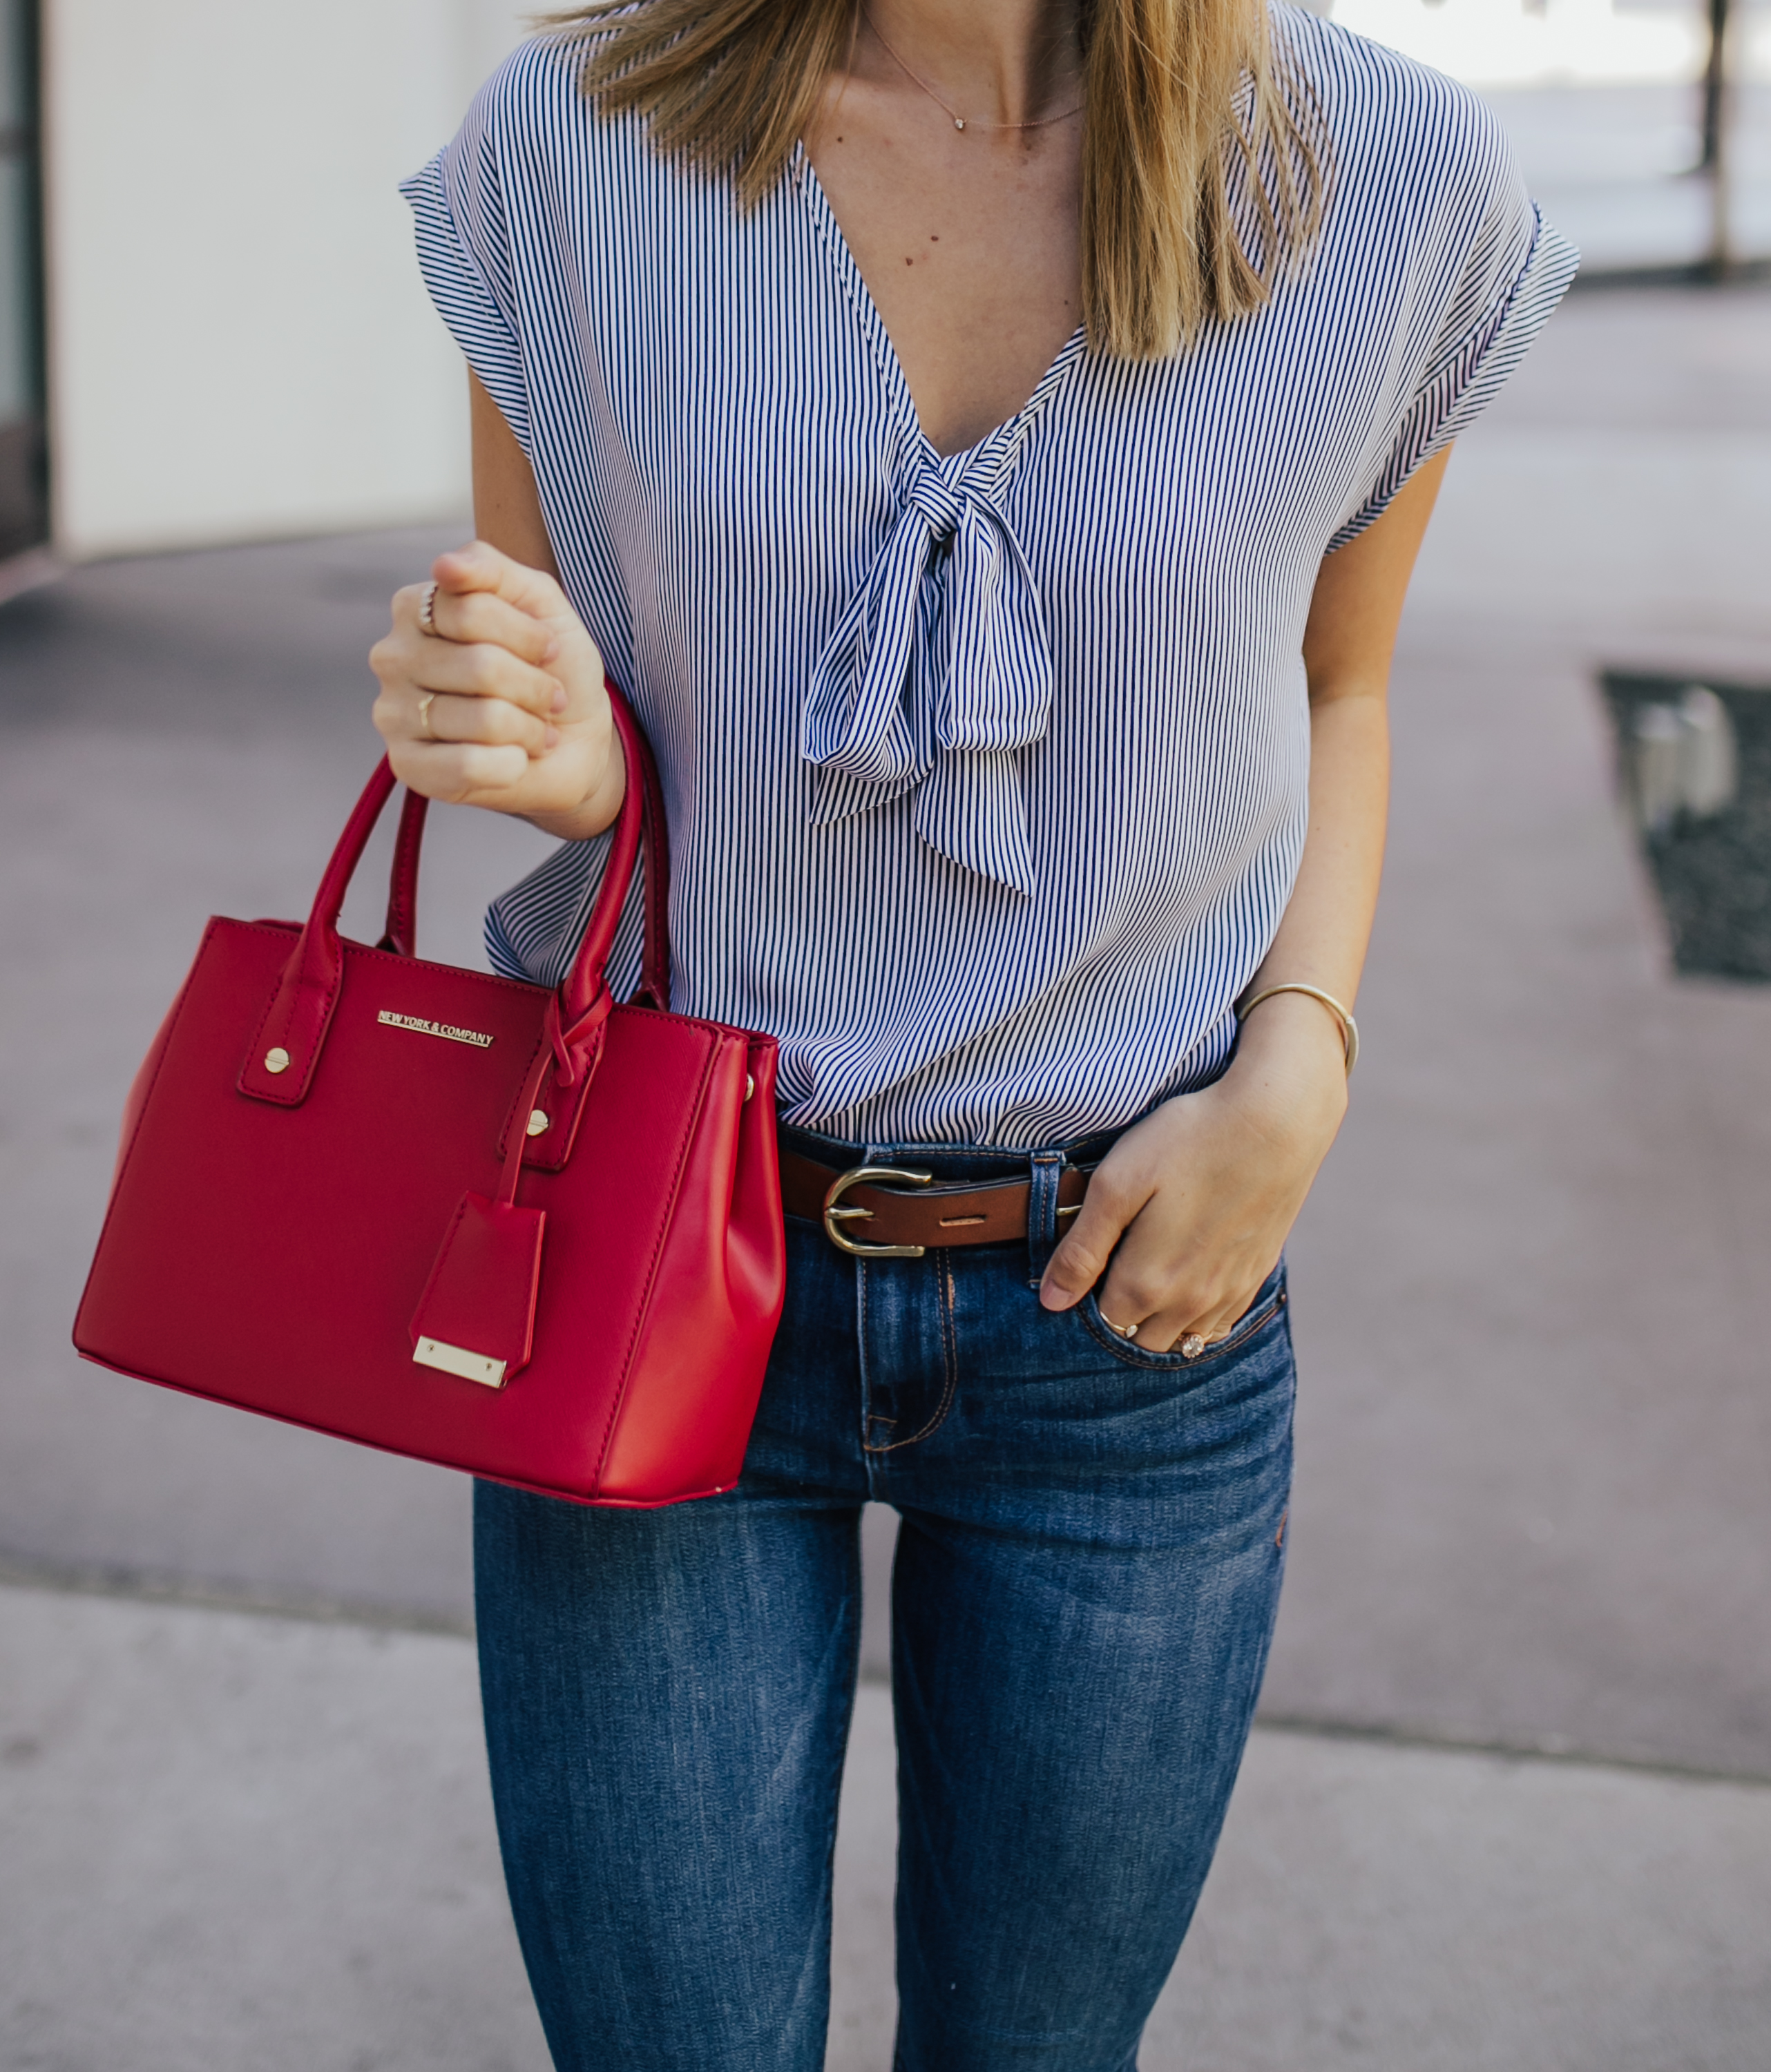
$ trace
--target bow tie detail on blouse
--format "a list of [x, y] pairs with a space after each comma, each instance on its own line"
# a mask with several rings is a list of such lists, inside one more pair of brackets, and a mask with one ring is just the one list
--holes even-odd
[[917, 464], [905, 504], [862, 584], [846, 606], [815, 664], [802, 731], [802, 753], [816, 768], [812, 821], [825, 824], [876, 808], [914, 787], [914, 826], [922, 840], [954, 861], [1027, 895], [1034, 885], [1019, 752], [1046, 735], [1052, 700], [1052, 656], [1037, 586], [1018, 540], [981, 487], [969, 487], [956, 460], [945, 467], [930, 457]]

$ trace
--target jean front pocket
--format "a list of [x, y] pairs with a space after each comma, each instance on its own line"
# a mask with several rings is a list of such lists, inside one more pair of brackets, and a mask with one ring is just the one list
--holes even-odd
[[1104, 1319], [1093, 1291], [1085, 1297], [1075, 1312], [1084, 1327], [1099, 1343], [1123, 1364], [1143, 1370], [1204, 1372], [1243, 1348], [1281, 1315], [1288, 1301], [1283, 1262], [1264, 1281], [1249, 1307], [1223, 1338], [1211, 1342], [1202, 1352], [1190, 1358], [1177, 1346], [1161, 1352], [1143, 1347], [1116, 1331]]

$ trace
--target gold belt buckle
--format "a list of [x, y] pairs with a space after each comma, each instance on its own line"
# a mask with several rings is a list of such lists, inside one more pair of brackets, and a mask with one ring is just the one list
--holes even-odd
[[823, 1219], [825, 1233], [836, 1247], [854, 1256], [869, 1257], [920, 1258], [925, 1256], [924, 1246], [875, 1244], [853, 1242], [837, 1227], [839, 1221], [871, 1219], [875, 1212], [861, 1207], [840, 1205], [840, 1198], [849, 1187], [868, 1182], [893, 1182], [923, 1187], [932, 1183], [932, 1174], [862, 1165], [841, 1174], [828, 1190], [824, 1202]]

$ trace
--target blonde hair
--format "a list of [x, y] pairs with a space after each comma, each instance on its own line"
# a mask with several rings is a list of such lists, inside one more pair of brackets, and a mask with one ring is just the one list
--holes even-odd
[[[1189, 341], [1208, 319], [1227, 320], [1259, 307], [1280, 272], [1304, 254], [1321, 226], [1328, 156], [1318, 102], [1283, 36], [1275, 36], [1266, 0], [1081, 0], [1085, 80], [1082, 227], [1084, 322], [1092, 345], [1125, 358], [1161, 357]], [[743, 205], [751, 208], [776, 184], [799, 138], [816, 121], [826, 80], [847, 63], [857, 0], [592, 0], [551, 19], [561, 32], [594, 31], [583, 67], [583, 89], [602, 110], [641, 113], [660, 151], [732, 182]]]

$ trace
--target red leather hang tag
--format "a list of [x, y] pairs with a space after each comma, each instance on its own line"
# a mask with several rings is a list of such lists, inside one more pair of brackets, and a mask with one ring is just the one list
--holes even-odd
[[468, 1192], [450, 1221], [410, 1326], [414, 1362], [495, 1388], [502, 1388], [530, 1361], [546, 1212]]

